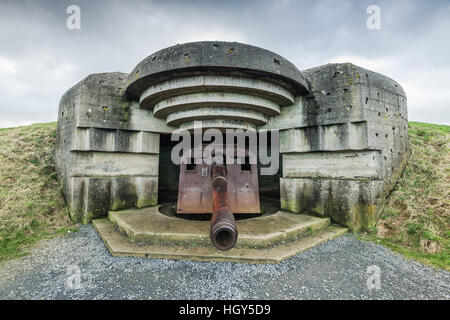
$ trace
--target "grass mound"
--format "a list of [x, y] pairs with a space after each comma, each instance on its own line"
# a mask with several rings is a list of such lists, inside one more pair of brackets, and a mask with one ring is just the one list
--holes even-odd
[[449, 140], [450, 126], [410, 122], [409, 127], [410, 144], [412, 153], [407, 165], [396, 186], [390, 196], [381, 218], [378, 223], [376, 232], [369, 236], [396, 251], [425, 263], [449, 270], [450, 266], [450, 178], [449, 174], [450, 168]]
[[60, 188], [56, 179], [56, 175], [52, 157], [56, 141], [56, 123], [49, 123], [13, 128], [0, 129], [0, 261], [24, 255], [29, 247], [41, 239], [66, 232], [72, 225], [68, 217], [67, 209], [62, 198]]

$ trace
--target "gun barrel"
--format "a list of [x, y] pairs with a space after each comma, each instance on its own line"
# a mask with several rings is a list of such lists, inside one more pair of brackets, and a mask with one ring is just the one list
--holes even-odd
[[214, 164], [212, 167], [212, 180], [213, 202], [213, 214], [211, 220], [210, 238], [214, 246], [218, 249], [224, 251], [229, 250], [234, 247], [238, 236], [238, 232], [233, 214], [228, 203], [227, 186], [228, 185], [226, 169], [224, 165], [218, 164]]

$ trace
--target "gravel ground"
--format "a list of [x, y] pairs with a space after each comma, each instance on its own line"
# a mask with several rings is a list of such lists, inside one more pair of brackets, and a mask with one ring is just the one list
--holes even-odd
[[[0, 299], [446, 299], [450, 299], [450, 272], [440, 271], [400, 257], [382, 246], [357, 240], [353, 235], [343, 236], [302, 253], [280, 264], [274, 265], [257, 265], [229, 263], [178, 261], [160, 259], [126, 258], [112, 257], [91, 225], [81, 227], [80, 231], [66, 236], [42, 242], [34, 249], [31, 255], [6, 262], [0, 266]], [[381, 273], [380, 289], [367, 287], [368, 278], [372, 275], [371, 266], [378, 266]], [[74, 273], [80, 269], [80, 285], [77, 289]]]

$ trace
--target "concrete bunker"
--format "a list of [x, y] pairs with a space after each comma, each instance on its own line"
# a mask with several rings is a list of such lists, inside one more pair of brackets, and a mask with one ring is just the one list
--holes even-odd
[[[228, 129], [275, 133], [279, 144], [279, 169], [271, 175], [261, 175], [261, 162], [256, 165], [258, 173], [252, 187], [258, 189], [257, 198], [276, 198], [283, 212], [306, 214], [328, 219], [355, 232], [367, 229], [375, 225], [387, 196], [405, 165], [409, 151], [406, 97], [400, 85], [388, 77], [348, 63], [326, 65], [302, 71], [281, 56], [264, 49], [240, 43], [215, 41], [189, 43], [173, 46], [154, 53], [142, 61], [128, 74], [115, 72], [90, 75], [66, 92], [60, 103], [58, 118], [58, 147], [55, 155], [59, 175], [72, 220], [86, 223], [121, 210], [150, 208], [167, 201], [177, 201], [179, 209], [193, 204], [193, 200], [180, 204], [180, 178], [188, 168], [171, 163], [170, 153], [176, 144], [171, 138], [172, 134], [181, 130], [192, 132], [199, 121], [203, 130], [214, 129], [224, 132]], [[199, 201], [188, 213], [206, 208]], [[239, 186], [234, 186], [229, 193], [235, 194]], [[228, 183], [235, 184], [239, 178], [234, 177]], [[193, 179], [183, 190], [195, 184]]]

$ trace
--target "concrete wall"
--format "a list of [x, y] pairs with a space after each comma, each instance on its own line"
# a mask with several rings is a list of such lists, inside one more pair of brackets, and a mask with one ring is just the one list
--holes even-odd
[[404, 167], [409, 153], [406, 96], [398, 83], [383, 75], [347, 63], [345, 64], [330, 64], [304, 71], [310, 90], [310, 95], [302, 97], [297, 97], [295, 103], [282, 109], [280, 116], [273, 118], [264, 128], [280, 129], [280, 148], [283, 158], [283, 174], [280, 181], [282, 209], [298, 213], [307, 213], [331, 217], [334, 222], [347, 226], [355, 232], [374, 226], [380, 215], [385, 199], [397, 180]]
[[87, 223], [93, 218], [106, 215], [109, 210], [116, 210], [134, 207], [140, 208], [157, 204], [159, 152], [159, 132], [170, 132], [172, 128], [167, 127], [164, 121], [154, 118], [151, 111], [141, 109], [134, 103], [129, 102], [123, 98], [123, 92], [128, 74], [119, 73], [103, 73], [89, 76], [69, 90], [61, 99], [58, 116], [58, 146], [55, 154], [55, 158], [66, 201], [69, 207], [71, 220]]

